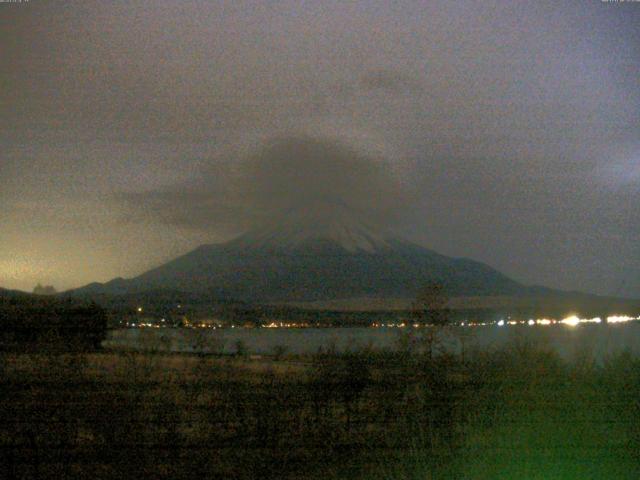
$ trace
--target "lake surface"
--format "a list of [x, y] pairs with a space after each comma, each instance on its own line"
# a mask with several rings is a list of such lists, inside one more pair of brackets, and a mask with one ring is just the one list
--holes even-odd
[[[136, 328], [112, 330], [103, 343], [103, 347], [116, 349], [153, 350], [192, 353], [198, 352], [231, 354], [236, 352], [240, 341], [250, 354], [269, 355], [282, 347], [290, 354], [312, 354], [321, 349], [334, 348], [338, 351], [356, 350], [369, 347], [376, 349], [398, 349], [401, 336], [411, 329], [403, 328], [359, 328], [268, 328], [200, 329], [178, 328]], [[463, 345], [466, 350], [474, 348], [484, 349], [499, 348], [519, 338], [528, 340], [554, 348], [562, 357], [569, 360], [585, 352], [590, 352], [600, 361], [609, 355], [627, 350], [640, 356], [640, 322], [634, 321], [622, 324], [528, 326], [524, 325], [508, 326], [493, 325], [458, 328], [446, 335], [443, 343], [446, 349], [453, 352], [459, 352]], [[422, 329], [412, 329], [418, 336]]]

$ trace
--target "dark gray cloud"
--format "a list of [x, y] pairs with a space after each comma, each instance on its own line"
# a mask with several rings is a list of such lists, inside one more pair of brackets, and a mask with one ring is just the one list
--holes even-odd
[[400, 179], [394, 171], [389, 159], [346, 143], [341, 139], [296, 135], [270, 138], [243, 156], [232, 161], [217, 160], [203, 167], [196, 179], [170, 186], [143, 192], [131, 192], [120, 195], [131, 214], [124, 219], [135, 222], [146, 216], [171, 226], [178, 226], [218, 233], [235, 234], [270, 221], [293, 208], [313, 208], [321, 203], [341, 202], [367, 216], [370, 221], [387, 227], [400, 217], [411, 196], [410, 187]]

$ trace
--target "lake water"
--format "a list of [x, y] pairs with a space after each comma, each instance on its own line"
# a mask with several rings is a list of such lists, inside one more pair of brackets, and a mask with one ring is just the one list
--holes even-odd
[[[395, 328], [270, 328], [248, 329], [242, 328], [224, 329], [149, 328], [113, 329], [103, 343], [106, 348], [119, 349], [152, 350], [192, 353], [197, 352], [235, 354], [240, 341], [251, 355], [271, 355], [281, 346], [290, 354], [309, 354], [332, 347], [339, 351], [352, 350], [369, 347], [377, 349], [398, 349], [400, 336], [409, 329]], [[568, 360], [585, 351], [592, 352], [596, 359], [601, 360], [608, 355], [626, 350], [640, 356], [640, 322], [635, 321], [622, 324], [581, 325], [577, 326], [558, 325], [544, 326], [503, 326], [493, 325], [457, 328], [455, 332], [445, 336], [444, 344], [449, 351], [459, 352], [464, 342], [465, 349], [478, 348], [482, 349], [499, 348], [518, 338], [523, 338], [553, 347], [563, 358]], [[459, 331], [463, 333], [464, 339], [460, 339]], [[421, 329], [415, 329], [418, 335]]]

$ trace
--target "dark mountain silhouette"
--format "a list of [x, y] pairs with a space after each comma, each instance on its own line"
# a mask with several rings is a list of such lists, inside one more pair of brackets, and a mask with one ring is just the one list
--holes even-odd
[[397, 237], [360, 221], [358, 214], [342, 204], [291, 210], [267, 227], [256, 229], [228, 242], [201, 246], [180, 257], [131, 279], [116, 278], [104, 284], [94, 283], [68, 293], [76, 295], [123, 295], [155, 290], [166, 290], [201, 293], [216, 297], [256, 302], [312, 301], [356, 297], [390, 297], [411, 298], [428, 281], [442, 282], [451, 296], [519, 295], [544, 292], [544, 289], [524, 286], [483, 263], [464, 258], [451, 258]]
[[19, 297], [30, 297], [31, 295], [25, 292], [17, 290], [13, 290], [2, 288], [0, 286], [0, 299], [7, 299]]

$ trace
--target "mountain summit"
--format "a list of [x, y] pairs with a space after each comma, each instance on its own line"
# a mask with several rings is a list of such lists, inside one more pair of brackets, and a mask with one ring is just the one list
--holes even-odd
[[382, 298], [412, 298], [425, 283], [435, 281], [443, 283], [451, 295], [517, 295], [529, 289], [488, 266], [469, 259], [448, 257], [394, 236], [361, 220], [363, 216], [342, 204], [293, 209], [267, 226], [250, 231], [228, 242], [201, 246], [180, 257], [131, 279], [116, 279], [104, 284], [92, 284], [72, 292], [76, 294], [128, 294], [160, 289], [202, 293], [222, 298], [260, 302], [318, 301], [359, 297]]
[[331, 243], [351, 253], [380, 251], [392, 247], [392, 238], [391, 234], [361, 220], [364, 215], [350, 208], [343, 203], [333, 202], [322, 202], [310, 206], [300, 207], [291, 209], [268, 225], [248, 232], [231, 242], [234, 247], [248, 249], [293, 250], [303, 249], [315, 242], [322, 242]]

